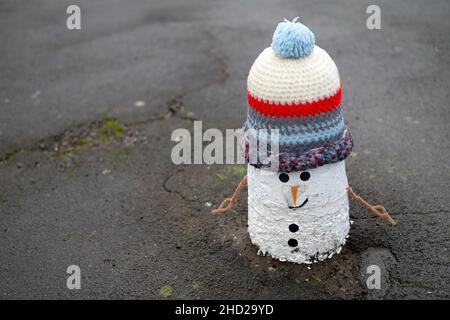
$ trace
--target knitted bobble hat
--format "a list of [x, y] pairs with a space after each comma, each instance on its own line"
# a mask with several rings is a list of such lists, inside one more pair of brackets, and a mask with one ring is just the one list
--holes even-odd
[[[309, 28], [298, 22], [296, 17], [293, 21], [286, 20], [278, 25], [274, 33], [271, 47], [265, 49], [254, 62], [249, 73], [247, 83], [248, 112], [244, 130], [243, 148], [245, 160], [255, 167], [265, 167], [268, 162], [259, 160], [278, 157], [279, 171], [287, 172], [301, 171], [344, 160], [351, 152], [353, 144], [349, 129], [344, 124], [341, 101], [341, 84], [337, 67], [326, 51], [315, 45], [315, 37]], [[279, 149], [277, 155], [264, 149], [264, 156], [255, 148], [250, 148], [250, 141], [269, 143], [270, 137], [263, 141], [258, 132], [261, 128], [269, 131], [275, 129], [279, 129]]]

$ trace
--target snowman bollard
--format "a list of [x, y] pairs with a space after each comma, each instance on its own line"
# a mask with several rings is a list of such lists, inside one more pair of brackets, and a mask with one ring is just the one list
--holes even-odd
[[[348, 184], [345, 168], [345, 160], [352, 150], [353, 142], [349, 129], [344, 124], [341, 101], [341, 83], [337, 67], [326, 51], [315, 44], [314, 34], [296, 18], [292, 21], [285, 20], [278, 25], [274, 33], [271, 47], [265, 49], [255, 61], [249, 73], [247, 83], [248, 110], [243, 139], [244, 156], [248, 164], [247, 175], [242, 180], [232, 197], [226, 199], [212, 212], [219, 213], [228, 211], [236, 201], [240, 191], [248, 181], [248, 230], [252, 243], [259, 247], [259, 252], [280, 260], [298, 263], [309, 263], [323, 260], [339, 253], [346, 240], [350, 228], [348, 195], [377, 215], [395, 224], [384, 207], [379, 205], [372, 206], [352, 191]], [[249, 141], [256, 141], [255, 145], [268, 142], [267, 138], [263, 141], [258, 132], [262, 129], [279, 131], [278, 153], [265, 150], [263, 155]], [[276, 174], [267, 166], [273, 161], [277, 163]]]

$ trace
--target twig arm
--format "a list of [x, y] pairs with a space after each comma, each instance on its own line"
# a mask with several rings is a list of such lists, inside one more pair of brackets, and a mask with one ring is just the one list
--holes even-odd
[[351, 187], [347, 187], [348, 194], [352, 197], [351, 198], [378, 216], [382, 218], [387, 220], [391, 225], [395, 225], [396, 221], [391, 217], [385, 207], [380, 205], [372, 205], [370, 204], [354, 192]]
[[217, 214], [219, 213], [223, 213], [231, 209], [234, 204], [237, 200], [242, 189], [245, 185], [246, 185], [248, 176], [244, 176], [243, 178], [235, 190], [233, 194], [230, 198], [226, 198], [220, 205], [219, 207], [213, 210], [212, 211], [212, 212]]

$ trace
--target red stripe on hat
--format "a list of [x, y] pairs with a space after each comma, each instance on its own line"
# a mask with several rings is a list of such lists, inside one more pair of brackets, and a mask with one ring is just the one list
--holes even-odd
[[257, 111], [267, 116], [283, 117], [287, 117], [310, 116], [319, 114], [323, 112], [328, 112], [338, 107], [341, 101], [342, 92], [341, 85], [333, 95], [314, 101], [308, 102], [286, 103], [265, 102], [261, 99], [252, 96], [248, 90], [247, 93], [248, 104]]

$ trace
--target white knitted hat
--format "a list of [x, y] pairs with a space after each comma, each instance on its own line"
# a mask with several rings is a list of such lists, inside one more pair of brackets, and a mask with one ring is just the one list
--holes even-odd
[[[343, 160], [350, 154], [353, 144], [351, 134], [344, 124], [341, 102], [341, 83], [337, 67], [327, 52], [315, 44], [315, 38], [310, 29], [298, 22], [296, 17], [292, 22], [286, 20], [278, 25], [274, 33], [271, 47], [264, 49], [255, 61], [250, 70], [247, 82], [248, 112], [245, 127], [246, 136], [244, 153], [246, 160], [253, 159], [260, 159], [262, 155], [250, 156], [249, 153], [257, 152], [248, 148], [248, 140], [258, 140], [258, 129], [278, 129], [280, 134], [279, 145], [279, 154], [270, 155], [279, 159], [279, 169], [286, 172], [303, 170]], [[264, 166], [258, 160], [255, 166]]]
[[340, 87], [340, 80], [338, 70], [335, 64], [326, 51], [316, 45], [310, 54], [300, 59], [296, 58], [280, 58], [272, 47], [267, 48], [258, 56], [250, 70], [247, 83], [249, 94], [255, 98], [260, 99], [278, 104], [289, 103], [304, 103], [310, 101], [315, 101], [335, 95]]

